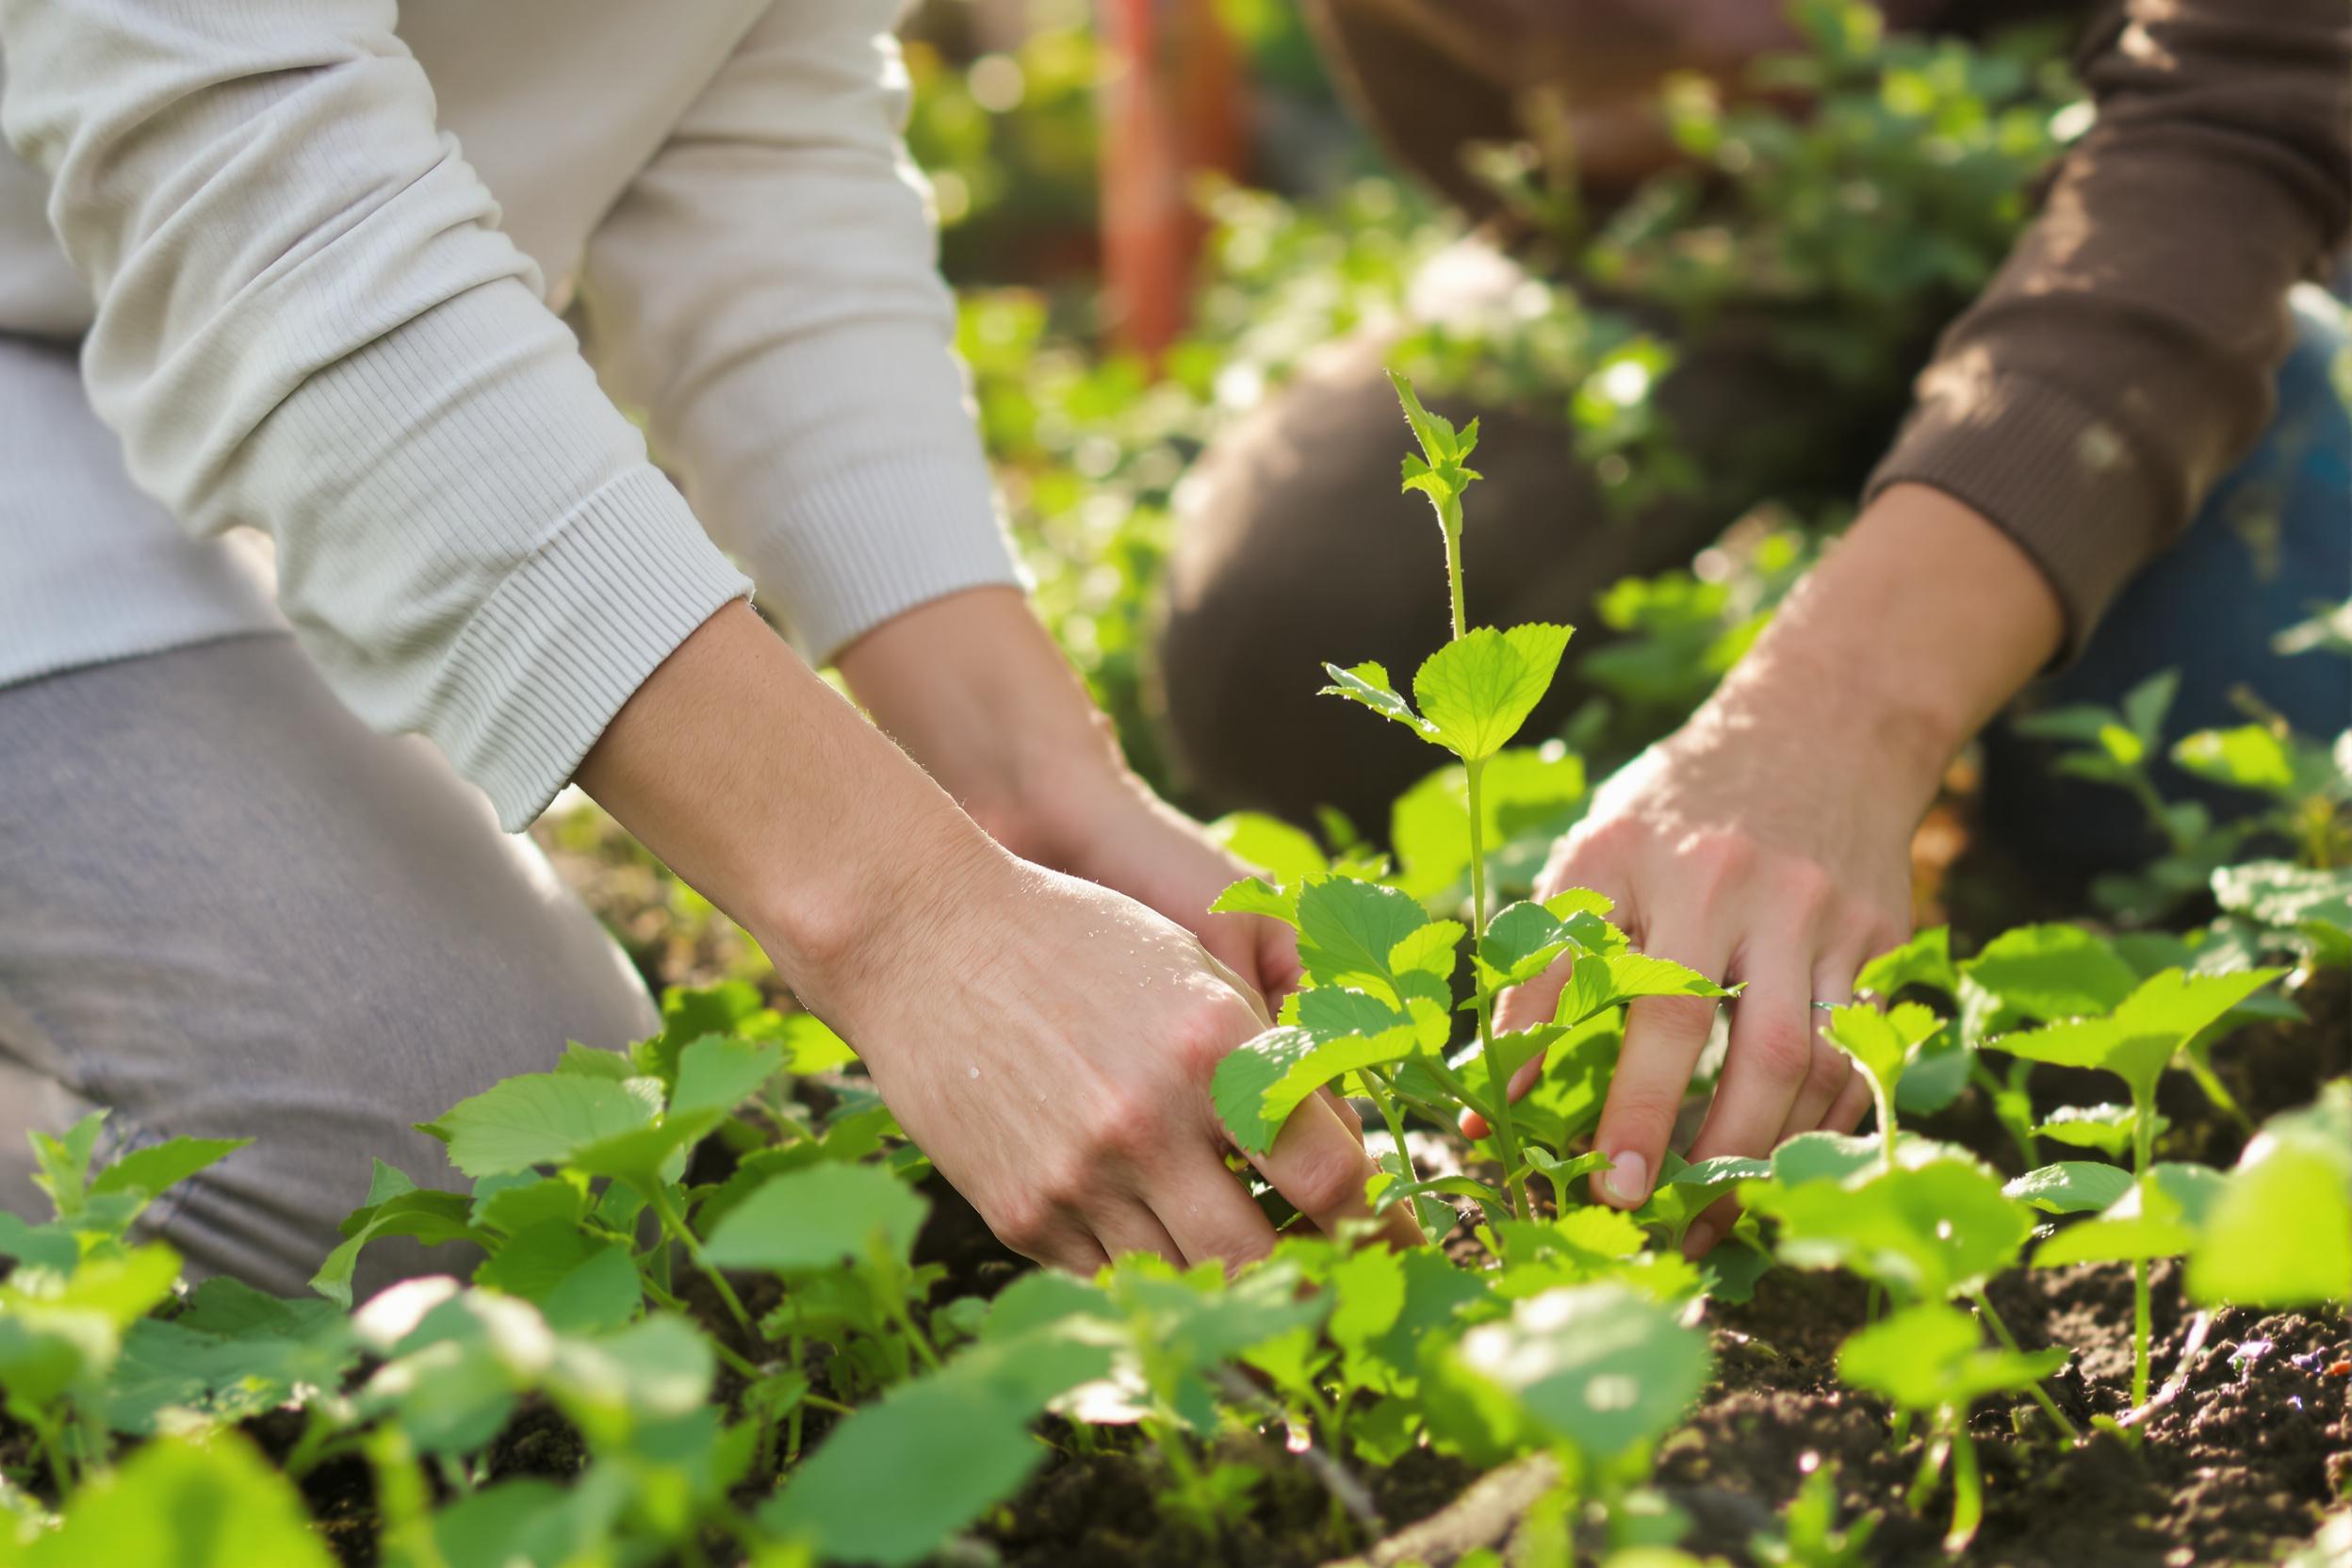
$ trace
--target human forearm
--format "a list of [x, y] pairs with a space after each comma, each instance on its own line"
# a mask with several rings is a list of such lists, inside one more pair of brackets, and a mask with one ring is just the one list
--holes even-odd
[[714, 614], [682, 644], [626, 704], [577, 772], [578, 782], [680, 875], [754, 933], [797, 994], [825, 1010], [872, 950], [894, 940], [893, 930], [939, 885], [985, 874], [1002, 855], [938, 787], [803, 663], [740, 603]]
[[1133, 786], [1107, 721], [1017, 589], [990, 587], [947, 596], [894, 617], [841, 651], [837, 667], [872, 716], [978, 822], [1014, 851], [1048, 863], [1067, 865], [1089, 818]]
[[2061, 643], [2064, 616], [2049, 581], [2019, 547], [1984, 518], [1939, 490], [1902, 484], [1883, 493], [1791, 596], [1703, 714], [1723, 724], [1773, 723], [1801, 727], [1823, 760], [1873, 768], [1876, 786], [1923, 808], [1951, 756], [2047, 663]]
[[1296, 944], [1287, 926], [1263, 917], [1209, 914], [1209, 905], [1225, 887], [1248, 872], [1126, 768], [1112, 727], [1019, 592], [991, 586], [948, 596], [896, 616], [841, 652], [838, 667], [876, 720], [997, 841], [1022, 858], [1114, 888], [1193, 931], [1216, 957], [1263, 996], [1277, 999], [1297, 978]]

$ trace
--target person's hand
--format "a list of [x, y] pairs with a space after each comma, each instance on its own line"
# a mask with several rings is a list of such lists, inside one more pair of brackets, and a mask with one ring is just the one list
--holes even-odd
[[[1233, 1147], [1210, 1101], [1210, 1079], [1219, 1060], [1269, 1021], [1253, 997], [1189, 935], [1134, 901], [1090, 883], [999, 855], [949, 879], [880, 940], [846, 956], [819, 989], [841, 999], [823, 1009], [856, 1047], [897, 1119], [1004, 1241], [1028, 1257], [1087, 1273], [1125, 1250], [1154, 1251], [1181, 1265], [1214, 1257], [1233, 1264], [1265, 1255], [1276, 1233], [1224, 1161]], [[1317, 1096], [1301, 1105], [1258, 1167], [1274, 1187], [1326, 1234], [1368, 1215], [1364, 1191], [1375, 1168], [1353, 1114], [1341, 1102]], [[1418, 1244], [1404, 1209], [1391, 1209], [1376, 1229], [1397, 1245]]]
[[1199, 825], [1161, 801], [1124, 763], [1109, 727], [1018, 593], [986, 587], [935, 600], [897, 615], [841, 653], [844, 678], [881, 725], [1000, 842], [1021, 858], [1122, 892], [1194, 933], [1214, 956], [1274, 1007], [1299, 980], [1295, 934], [1285, 923], [1261, 916], [1209, 913], [1209, 906], [1228, 885], [1256, 873], [1214, 843]]
[[[1273, 1246], [1273, 1230], [1225, 1162], [1233, 1148], [1210, 1100], [1216, 1064], [1268, 1022], [1253, 992], [1193, 937], [1131, 898], [1016, 858], [739, 604], [720, 610], [673, 651], [621, 709], [579, 770], [579, 781], [669, 866], [752, 932], [796, 996], [856, 1046], [899, 1120], [1006, 1242], [1037, 1260], [1088, 1270], [1119, 1251], [1142, 1248], [1180, 1263], [1256, 1258]], [[1353, 1113], [1331, 1098], [1314, 1098], [1296, 1113], [1258, 1168], [1312, 1222], [1329, 1233], [1367, 1213], [1364, 1191], [1375, 1169]], [[1406, 1211], [1394, 1208], [1376, 1229], [1403, 1245], [1417, 1240]]]
[[[1869, 1104], [1868, 1086], [1818, 1031], [1816, 1007], [1849, 1002], [1859, 967], [1909, 934], [1909, 840], [1952, 752], [2050, 657], [2061, 630], [2056, 598], [2025, 556], [1982, 518], [1937, 491], [1901, 485], [1886, 492], [1792, 598], [1751, 654], [1690, 722], [1605, 783], [1586, 819], [1559, 842], [1538, 884], [1539, 895], [1587, 886], [1615, 900], [1615, 919], [1642, 949], [1744, 989], [1733, 1003], [1725, 1065], [1689, 1156], [1762, 1155], [1786, 1137], [1819, 1126], [1851, 1131]], [[1595, 1198], [1629, 1208], [1649, 1197], [1716, 1007], [1702, 999], [1655, 998], [1630, 1004], [1620, 1061], [1594, 1137], [1612, 1164], [1592, 1181]], [[1558, 968], [1502, 999], [1497, 1027], [1521, 1028], [1551, 1017], [1565, 973]], [[1685, 1250], [1703, 1254], [1730, 1223], [1728, 1200], [1692, 1224]], [[1535, 1080], [1537, 1062], [1513, 1078], [1514, 1098]]]

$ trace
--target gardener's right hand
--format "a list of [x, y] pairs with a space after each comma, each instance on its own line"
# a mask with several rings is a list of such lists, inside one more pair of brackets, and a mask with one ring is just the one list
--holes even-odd
[[[1189, 934], [1137, 903], [1098, 886], [1025, 863], [989, 847], [910, 917], [906, 935], [848, 962], [833, 1021], [855, 1044], [901, 1124], [1009, 1246], [1033, 1259], [1087, 1272], [1126, 1250], [1155, 1251], [1180, 1263], [1259, 1258], [1273, 1247], [1274, 1231], [1223, 1159], [1232, 1148], [1209, 1098], [1210, 1076], [1227, 1053], [1268, 1025], [1254, 997]], [[1311, 1098], [1292, 1119], [1259, 1167], [1278, 1190], [1325, 1233], [1367, 1214], [1364, 1188], [1375, 1168], [1342, 1102]], [[1402, 1245], [1417, 1241], [1401, 1208], [1391, 1210], [1383, 1226]]]

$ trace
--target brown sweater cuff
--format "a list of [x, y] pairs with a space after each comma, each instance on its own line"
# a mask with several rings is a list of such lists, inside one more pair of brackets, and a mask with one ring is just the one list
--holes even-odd
[[1962, 378], [1949, 367], [1930, 371], [1929, 381], [1951, 378], [1943, 388], [1930, 387], [1866, 485], [1864, 504], [1896, 483], [1921, 483], [1943, 491], [1988, 518], [2024, 550], [2048, 579], [2062, 603], [2066, 631], [2057, 663], [2076, 658], [2117, 591], [2174, 534], [2181, 506], [2158, 470], [2134, 451], [2121, 431], [2066, 389], [2030, 376], [1994, 371]]

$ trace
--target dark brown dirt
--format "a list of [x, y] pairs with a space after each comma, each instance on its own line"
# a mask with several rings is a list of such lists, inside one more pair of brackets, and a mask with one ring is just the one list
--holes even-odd
[[[2224, 1311], [2214, 1315], [2180, 1396], [2151, 1417], [2138, 1447], [2106, 1433], [2071, 1451], [2050, 1440], [2037, 1413], [2021, 1440], [2006, 1409], [1988, 1401], [1972, 1423], [1985, 1465], [1986, 1519], [1967, 1561], [2021, 1568], [2197, 1564], [2271, 1560], [2279, 1545], [2310, 1538], [2352, 1475], [2352, 1381], [2331, 1370], [2352, 1356], [2352, 1332], [2342, 1316]], [[1837, 1384], [1833, 1361], [1837, 1341], [1863, 1321], [1863, 1294], [1847, 1280], [1783, 1272], [1767, 1278], [1750, 1305], [1718, 1311], [1719, 1382], [1662, 1453], [1658, 1480], [1697, 1521], [1690, 1546], [1749, 1562], [1750, 1535], [1816, 1466], [1835, 1465], [1845, 1509], [1884, 1512], [1870, 1560], [1891, 1564], [1936, 1562], [1951, 1499], [1940, 1494], [1916, 1518], [1901, 1503], [1921, 1455], [1919, 1436], [1896, 1447], [1885, 1408]], [[2076, 1422], [2126, 1410], [2131, 1359], [2131, 1286], [2127, 1268], [2099, 1266], [2012, 1276], [1994, 1289], [1995, 1305], [2026, 1345], [2073, 1345], [2078, 1355], [2052, 1382], [2054, 1397]], [[2157, 1268], [2154, 1367], [2160, 1381], [2177, 1372], [2191, 1321], [2167, 1264]]]

